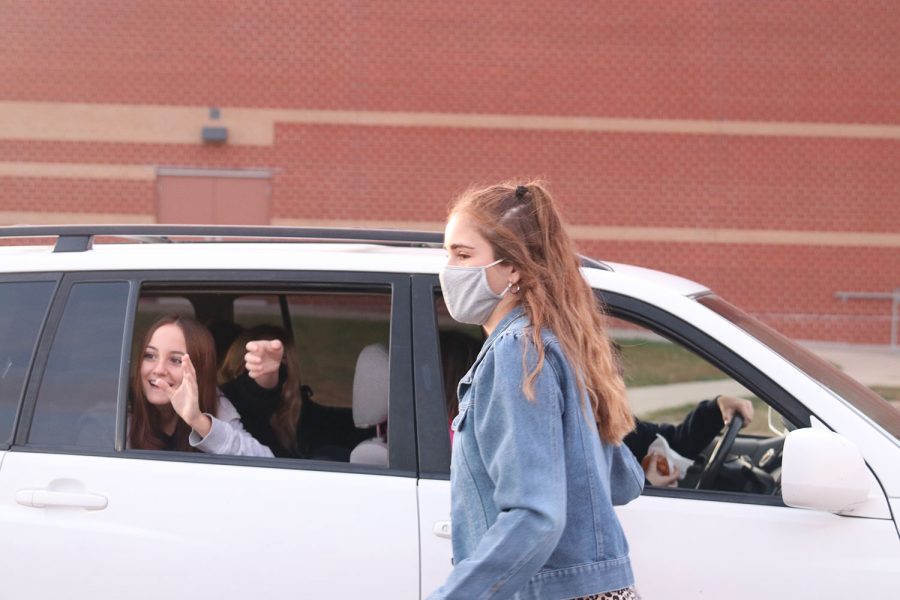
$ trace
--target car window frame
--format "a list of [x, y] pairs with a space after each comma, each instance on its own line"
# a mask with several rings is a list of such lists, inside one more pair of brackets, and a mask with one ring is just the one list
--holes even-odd
[[[18, 420], [12, 451], [70, 454], [198, 463], [253, 466], [258, 467], [416, 477], [418, 467], [416, 454], [412, 375], [409, 274], [393, 273], [342, 271], [238, 270], [206, 270], [139, 270], [66, 273], [51, 306], [50, 317], [54, 327], [45, 329], [39, 343], [40, 364], [33, 365], [28, 381], [23, 415], [27, 418]], [[389, 288], [391, 296], [390, 329], [390, 382], [391, 390], [390, 417], [391, 429], [390, 458], [392, 467], [386, 467], [307, 459], [232, 456], [200, 453], [127, 449], [125, 428], [130, 356], [133, 342], [136, 311], [141, 289], [148, 284], [156, 291], [168, 287], [174, 290], [190, 285], [206, 287], [226, 287], [230, 290], [246, 289], [259, 291], [294, 288], [299, 291], [319, 287], [323, 290], [361, 289], [367, 286]], [[127, 281], [131, 285], [127, 307], [123, 346], [120, 361], [115, 445], [109, 451], [27, 446], [27, 436], [34, 410], [39, 384], [49, 356], [54, 336], [73, 285], [80, 282], [106, 282]]]
[[53, 284], [49, 300], [37, 332], [22, 387], [17, 400], [11, 430], [6, 438], [0, 440], [0, 450], [8, 450], [14, 446], [30, 384], [31, 377], [43, 347], [42, 339], [48, 327], [54, 328], [51, 318], [53, 307], [60, 290], [63, 274], [59, 272], [30, 273], [12, 273], [0, 274], [0, 284], [7, 283], [47, 282]]
[[[610, 315], [644, 327], [694, 353], [742, 385], [763, 401], [799, 427], [809, 427], [812, 413], [808, 408], [753, 364], [698, 327], [671, 313], [653, 304], [625, 294], [594, 288], [594, 292]], [[651, 486], [645, 486], [643, 494], [650, 496], [787, 507], [780, 496], [713, 490], [697, 490]]]
[[[610, 315], [630, 321], [658, 334], [694, 353], [743, 385], [787, 418], [802, 427], [810, 426], [811, 411], [754, 365], [696, 326], [657, 306], [626, 294], [593, 288], [595, 294]], [[449, 480], [450, 443], [445, 425], [447, 417], [444, 404], [437, 319], [434, 304], [435, 293], [441, 293], [437, 276], [416, 276], [413, 283], [413, 320], [416, 326], [415, 353], [416, 405], [418, 440], [422, 479]], [[643, 495], [663, 497], [786, 507], [780, 496], [711, 490], [695, 490], [645, 486]]]
[[444, 394], [443, 374], [435, 299], [440, 296], [440, 284], [437, 275], [413, 275], [412, 280], [412, 320], [414, 333], [414, 373], [416, 408], [417, 450], [419, 457], [419, 476], [424, 479], [450, 480], [449, 470], [451, 451], [448, 428], [448, 418]]

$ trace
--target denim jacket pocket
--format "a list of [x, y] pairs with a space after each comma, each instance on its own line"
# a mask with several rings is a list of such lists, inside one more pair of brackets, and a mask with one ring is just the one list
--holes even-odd
[[458, 414], [454, 418], [451, 424], [451, 428], [454, 432], [458, 431], [464, 420], [470, 406], [471, 402], [467, 399], [459, 403]]
[[455, 433], [462, 423], [471, 404], [471, 395], [468, 393], [472, 385], [473, 379], [473, 372], [471, 369], [459, 382], [457, 388], [457, 397], [460, 399], [458, 407], [458, 413], [451, 423], [451, 428]]

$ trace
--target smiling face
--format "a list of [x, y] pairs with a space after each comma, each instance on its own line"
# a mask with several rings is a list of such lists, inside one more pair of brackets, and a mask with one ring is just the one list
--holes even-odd
[[158, 328], [153, 334], [147, 346], [143, 351], [140, 373], [143, 393], [148, 402], [157, 406], [170, 405], [169, 396], [157, 385], [157, 381], [161, 379], [171, 387], [176, 388], [181, 384], [183, 378], [182, 361], [182, 356], [187, 353], [185, 337], [180, 327], [174, 324], [167, 324]]

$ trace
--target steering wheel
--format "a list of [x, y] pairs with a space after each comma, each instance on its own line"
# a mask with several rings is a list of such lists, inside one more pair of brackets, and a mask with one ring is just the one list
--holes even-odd
[[744, 423], [743, 417], [736, 412], [732, 417], [730, 422], [724, 434], [714, 448], [700, 476], [696, 489], [710, 489], [715, 481], [728, 454], [735, 442], [738, 434]]

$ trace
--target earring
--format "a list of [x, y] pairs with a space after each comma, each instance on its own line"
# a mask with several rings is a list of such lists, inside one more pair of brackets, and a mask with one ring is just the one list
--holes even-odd
[[[520, 293], [521, 287], [517, 282], [514, 289], [511, 289], [511, 291], [514, 295], [518, 295]], [[511, 286], [514, 284], [510, 283], [509, 285]]]

